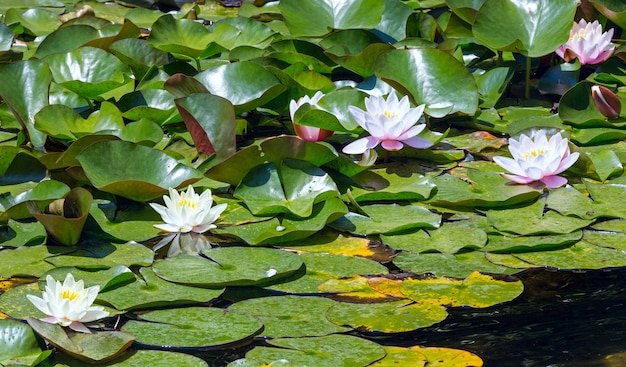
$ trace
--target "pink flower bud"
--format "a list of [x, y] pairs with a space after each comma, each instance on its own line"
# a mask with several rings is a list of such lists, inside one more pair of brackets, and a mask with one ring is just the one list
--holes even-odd
[[601, 114], [610, 119], [619, 117], [621, 110], [621, 101], [614, 92], [603, 86], [595, 85], [591, 87], [592, 97], [595, 105]]

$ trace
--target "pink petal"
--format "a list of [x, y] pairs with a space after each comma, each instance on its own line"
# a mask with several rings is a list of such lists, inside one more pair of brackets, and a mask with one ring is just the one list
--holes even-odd
[[529, 177], [519, 176], [501, 173], [500, 175], [503, 177], [508, 179], [516, 183], [521, 184], [527, 184], [532, 182], [536, 180]]
[[548, 188], [557, 188], [563, 186], [567, 183], [567, 179], [563, 177], [559, 176], [545, 176], [547, 177], [543, 177], [540, 181], [544, 183]]
[[410, 146], [414, 148], [421, 149], [427, 148], [433, 145], [433, 143], [432, 142], [422, 138], [418, 137], [413, 137], [408, 139], [402, 140], [403, 143]]
[[381, 143], [381, 146], [385, 149], [389, 151], [395, 151], [399, 150], [403, 148], [403, 144], [401, 142], [393, 140], [386, 140]]
[[351, 143], [344, 147], [342, 151], [347, 154], [361, 154], [368, 150], [377, 146], [380, 142], [379, 140], [373, 137], [369, 136], [370, 137], [365, 137], [357, 140]]

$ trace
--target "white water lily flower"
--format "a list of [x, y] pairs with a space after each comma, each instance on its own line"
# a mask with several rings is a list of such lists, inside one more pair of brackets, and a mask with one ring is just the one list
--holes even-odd
[[28, 300], [34, 304], [40, 311], [49, 316], [41, 319], [41, 321], [68, 326], [73, 330], [80, 332], [90, 333], [88, 328], [82, 323], [91, 322], [109, 316], [109, 313], [100, 306], [92, 306], [100, 289], [100, 286], [93, 286], [85, 289], [83, 280], [76, 281], [71, 273], [68, 273], [63, 283], [56, 281], [49, 274], [46, 278], [47, 284], [41, 298], [31, 295], [27, 295]]
[[614, 31], [613, 29], [603, 33], [601, 24], [596, 20], [589, 24], [585, 19], [581, 19], [578, 23], [574, 22], [570, 34], [569, 40], [557, 49], [555, 53], [568, 62], [577, 57], [581, 65], [590, 64], [597, 64], [603, 62], [611, 56], [614, 50], [616, 45], [611, 42]]
[[160, 214], [165, 224], [154, 225], [155, 227], [167, 232], [177, 232], [186, 233], [192, 231], [198, 233], [203, 233], [209, 230], [218, 227], [214, 223], [226, 208], [228, 204], [220, 204], [212, 207], [213, 202], [211, 190], [207, 189], [200, 195], [196, 194], [192, 186], [189, 185], [187, 191], [179, 193], [178, 191], [172, 188], [169, 189], [170, 196], [164, 195], [163, 198], [166, 206], [153, 203], [149, 205]]
[[418, 123], [424, 111], [425, 105], [421, 105], [415, 108], [410, 107], [408, 96], [404, 96], [400, 101], [393, 92], [386, 100], [381, 96], [371, 96], [365, 99], [366, 112], [354, 106], [349, 106], [349, 111], [358, 124], [371, 135], [357, 140], [343, 148], [343, 152], [347, 154], [361, 154], [381, 144], [383, 148], [389, 151], [400, 150], [405, 144], [415, 148], [426, 148], [432, 145], [430, 141], [416, 136], [425, 128], [425, 124]]
[[561, 138], [560, 132], [548, 138], [544, 130], [539, 130], [532, 137], [522, 134], [519, 141], [513, 138], [509, 139], [509, 149], [513, 158], [501, 157], [497, 156], [493, 158], [496, 163], [514, 174], [502, 174], [502, 176], [514, 182], [522, 184], [527, 184], [536, 181], [541, 181], [549, 188], [554, 188], [562, 186], [567, 183], [567, 179], [556, 175], [567, 169], [575, 163], [579, 156], [577, 152], [570, 154], [567, 138]]

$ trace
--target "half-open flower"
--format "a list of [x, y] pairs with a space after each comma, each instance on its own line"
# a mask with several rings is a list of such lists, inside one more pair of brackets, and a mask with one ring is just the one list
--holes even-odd
[[151, 203], [150, 206], [162, 216], [164, 224], [155, 225], [155, 227], [167, 232], [179, 232], [186, 233], [192, 231], [198, 233], [203, 233], [209, 230], [218, 227], [214, 223], [226, 208], [228, 204], [220, 204], [212, 207], [213, 202], [211, 190], [207, 189], [200, 195], [196, 194], [192, 186], [189, 185], [187, 191], [179, 193], [178, 191], [172, 188], [169, 189], [170, 196], [164, 195], [163, 198], [165, 206], [159, 204]]
[[595, 105], [601, 114], [610, 119], [619, 117], [622, 108], [620, 100], [614, 92], [603, 86], [595, 85], [591, 87], [592, 97]]
[[334, 131], [306, 125], [301, 125], [295, 122], [295, 115], [297, 110], [304, 104], [309, 104], [317, 108], [317, 104], [325, 95], [319, 91], [314, 94], [314, 97], [304, 96], [296, 100], [291, 100], [289, 106], [291, 119], [296, 135], [302, 139], [307, 141], [314, 142], [321, 141], [333, 135]]
[[401, 149], [405, 144], [415, 148], [426, 148], [432, 145], [430, 141], [416, 136], [425, 128], [425, 124], [419, 122], [424, 110], [425, 105], [412, 108], [406, 95], [400, 101], [393, 92], [386, 100], [381, 96], [373, 96], [365, 98], [366, 111], [354, 106], [349, 106], [349, 111], [358, 124], [371, 135], [354, 141], [343, 148], [343, 152], [347, 154], [360, 154], [379, 145], [390, 152]]
[[570, 153], [568, 144], [568, 140], [564, 138], [558, 133], [548, 138], [544, 130], [539, 130], [532, 137], [522, 134], [518, 140], [511, 138], [509, 141], [509, 149], [513, 158], [495, 156], [493, 161], [513, 174], [502, 174], [502, 176], [514, 182], [521, 184], [526, 184], [537, 181], [541, 181], [549, 188], [556, 188], [564, 185], [568, 182], [564, 177], [556, 176], [560, 173], [564, 171], [574, 164], [578, 158], [579, 153]]
[[586, 20], [581, 19], [578, 23], [574, 22], [570, 34], [569, 40], [557, 49], [555, 53], [568, 62], [577, 57], [581, 65], [590, 64], [597, 64], [603, 62], [611, 56], [616, 46], [611, 41], [614, 32], [613, 28], [603, 34], [602, 27], [597, 20], [589, 24]]
[[34, 304], [40, 311], [49, 316], [41, 319], [43, 321], [64, 326], [68, 326], [75, 331], [81, 332], [90, 333], [88, 328], [82, 323], [91, 322], [109, 316], [109, 313], [100, 306], [91, 306], [96, 298], [99, 291], [99, 286], [93, 286], [85, 289], [83, 280], [76, 281], [71, 273], [68, 273], [63, 283], [54, 280], [53, 276], [47, 275], [46, 280], [47, 284], [41, 298], [33, 295], [27, 295], [28, 300]]

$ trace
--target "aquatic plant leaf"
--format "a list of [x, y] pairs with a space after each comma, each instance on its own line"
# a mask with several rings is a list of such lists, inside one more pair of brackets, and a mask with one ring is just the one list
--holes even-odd
[[582, 237], [583, 231], [578, 230], [564, 234], [539, 235], [525, 236], [493, 235], [488, 235], [488, 243], [480, 250], [492, 253], [512, 253], [536, 251], [547, 251], [562, 248], [566, 246], [571, 245], [579, 241]]
[[208, 289], [177, 284], [166, 281], [156, 276], [150, 268], [142, 267], [139, 271], [139, 276], [133, 278], [133, 282], [110, 290], [103, 288], [98, 295], [97, 299], [102, 302], [109, 304], [119, 310], [131, 310], [180, 305], [184, 305], [208, 302], [218, 297], [223, 293], [224, 289]]
[[169, 120], [176, 112], [173, 96], [165, 90], [157, 89], [146, 89], [125, 94], [119, 100], [116, 105], [122, 112], [124, 118], [135, 121], [142, 119], [149, 119], [161, 125]]
[[457, 208], [469, 207], [476, 208], [489, 208], [508, 207], [526, 202], [533, 202], [540, 195], [541, 191], [533, 188], [528, 185], [511, 185], [508, 180], [502, 177], [497, 172], [483, 172], [473, 169], [466, 170], [467, 177], [467, 181], [448, 174], [444, 174], [433, 179], [438, 189], [437, 192], [427, 203], [438, 206]]
[[72, 248], [39, 245], [35, 246], [22, 246], [15, 249], [0, 251], [0, 277], [4, 278], [8, 278], [16, 276], [33, 276], [38, 277], [55, 267], [45, 260], [51, 257], [56, 256], [61, 253], [67, 253], [72, 251]]
[[487, 0], [479, 9], [472, 27], [473, 35], [482, 43], [493, 49], [518, 52], [529, 57], [540, 57], [552, 52], [567, 41], [578, 2], [574, 0], [522, 0], [514, 2], [504, 2], [497, 0]]
[[554, 211], [550, 211], [544, 212], [546, 203], [545, 199], [541, 199], [531, 205], [516, 209], [507, 209], [489, 210], [486, 214], [488, 223], [500, 231], [524, 235], [535, 235], [558, 234], [569, 233], [587, 226], [593, 222], [593, 220], [564, 216]]
[[120, 265], [128, 267], [135, 265], [144, 266], [148, 266], [152, 264], [154, 257], [154, 251], [143, 245], [132, 241], [124, 244], [115, 244], [103, 242], [95, 243], [81, 243], [76, 246], [72, 247], [74, 251], [66, 253], [46, 259], [56, 267], [71, 266], [88, 269], [105, 269]]
[[132, 345], [135, 340], [134, 336], [127, 333], [116, 331], [101, 331], [89, 334], [87, 333], [77, 333], [67, 334], [64, 328], [59, 325], [47, 323], [34, 318], [28, 318], [27, 322], [35, 331], [40, 336], [57, 348], [76, 358], [93, 363], [105, 362], [114, 358]]
[[31, 181], [38, 182], [42, 180], [46, 177], [47, 173], [46, 167], [31, 153], [24, 149], [18, 147], [4, 146], [0, 146], [0, 185], [12, 185]]
[[426, 104], [425, 113], [435, 117], [440, 117], [457, 112], [461, 112], [472, 115], [477, 111], [479, 97], [478, 88], [474, 79], [465, 66], [448, 53], [437, 49], [421, 48], [422, 49], [395, 50], [381, 54], [377, 59], [374, 68], [375, 74], [401, 92], [410, 96], [415, 104]]
[[411, 367], [425, 367], [428, 362], [428, 358], [423, 354], [417, 350], [406, 348], [391, 346], [383, 346], [386, 353], [385, 357], [378, 361], [377, 361], [370, 365], [372, 367], [394, 367], [398, 366]]
[[4, 23], [3, 22], [1, 26], [0, 24], [0, 54], [1, 54], [11, 49], [13, 43], [14, 35], [13, 31]]
[[49, 356], [52, 351], [42, 351], [38, 344], [35, 334], [30, 326], [16, 320], [4, 319], [0, 321], [0, 364], [8, 366], [15, 365], [20, 365], [35, 366]]
[[470, 352], [464, 350], [448, 348], [428, 347], [414, 346], [409, 348], [410, 350], [419, 352], [428, 358], [427, 366], [440, 367], [482, 367], [483, 363], [482, 359], [476, 355]]
[[431, 253], [426, 253], [418, 254], [407, 251], [403, 251], [394, 258], [393, 263], [401, 269], [414, 272], [418, 274], [428, 273], [432, 273], [438, 276], [448, 276], [461, 278], [465, 278], [475, 271], [498, 274], [512, 274], [518, 272], [514, 269], [510, 269], [493, 263], [488, 260], [485, 253], [477, 251], [462, 253], [453, 255], [449, 254]]
[[403, 294], [417, 302], [432, 303], [453, 307], [466, 306], [477, 308], [483, 308], [512, 300], [521, 294], [524, 288], [522, 282], [518, 280], [512, 281], [497, 280], [490, 276], [477, 272], [473, 272], [463, 280], [439, 277], [438, 278], [412, 279], [405, 280], [400, 287]]
[[345, 236], [334, 231], [319, 231], [316, 235], [305, 240], [283, 243], [280, 247], [301, 251], [321, 253], [327, 253], [352, 256], [358, 256], [367, 258], [375, 257], [378, 253], [375, 245], [369, 239], [357, 237]]
[[33, 8], [24, 11], [16, 9], [9, 9], [5, 14], [4, 24], [11, 24], [12, 27], [16, 27], [18, 24], [25, 29], [25, 33], [35, 36], [41, 36], [49, 34], [58, 28], [61, 24], [61, 22], [56, 14], [40, 8]]
[[484, 108], [490, 108], [494, 107], [502, 95], [506, 88], [507, 83], [508, 83], [513, 75], [511, 68], [505, 67], [498, 67], [491, 69], [479, 76], [476, 80], [480, 95], [480, 103], [479, 107]]
[[583, 237], [584, 241], [594, 245], [602, 247], [606, 247], [619, 250], [626, 250], [626, 233], [620, 232], [598, 231], [585, 230]]
[[171, 56], [166, 52], [161, 51], [147, 45], [147, 40], [131, 38], [115, 41], [108, 50], [115, 55], [119, 59], [130, 67], [136, 79], [141, 80], [146, 76], [151, 68], [161, 66], [167, 64], [171, 61]]
[[378, 204], [362, 205], [361, 208], [368, 216], [351, 212], [336, 221], [329, 224], [331, 228], [341, 231], [345, 231], [358, 234], [390, 234], [412, 229], [423, 228], [433, 229], [439, 227], [441, 220], [441, 216], [431, 212], [426, 208], [416, 205], [401, 205], [395, 204]]
[[254, 62], [243, 61], [224, 65], [208, 69], [194, 76], [198, 80], [208, 89], [210, 93], [224, 98], [228, 100], [234, 105], [236, 114], [240, 114], [254, 109], [268, 102], [276, 97], [286, 89], [273, 75], [262, 66]]
[[85, 135], [106, 131], [116, 131], [121, 130], [124, 126], [124, 121], [120, 112], [112, 103], [104, 101], [101, 105], [99, 110], [94, 112], [85, 119], [80, 116], [74, 109], [64, 105], [56, 104], [47, 106], [41, 109], [35, 116], [35, 127], [39, 130], [55, 138], [73, 141]]
[[594, 203], [590, 198], [571, 186], [566, 186], [566, 187], [550, 190], [546, 202], [547, 208], [556, 211], [565, 216], [574, 216], [579, 218], [588, 219], [595, 218]]
[[45, 180], [38, 183], [33, 187], [14, 196], [9, 193], [0, 196], [0, 221], [6, 221], [10, 218], [16, 220], [28, 218], [32, 217], [28, 208], [29, 205], [36, 205], [41, 211], [53, 201], [64, 197], [69, 193], [70, 189], [67, 185], [61, 182], [53, 180]]
[[591, 90], [591, 86], [596, 85], [588, 81], [581, 81], [567, 91], [562, 97], [559, 104], [559, 116], [562, 120], [570, 123], [577, 127], [612, 127], [611, 123], [606, 121], [606, 117], [599, 112], [592, 99]]
[[590, 156], [591, 159], [595, 167], [595, 170], [601, 181], [605, 181], [605, 180], [619, 176], [624, 172], [624, 167], [616, 153], [611, 150], [603, 150], [596, 154]]
[[121, 130], [118, 135], [123, 140], [150, 146], [153, 146], [162, 141], [164, 133], [160, 125], [149, 119], [140, 119], [140, 120], [128, 123]]
[[329, 280], [352, 276], [356, 274], [387, 274], [388, 270], [385, 266], [377, 262], [359, 257], [321, 253], [303, 253], [299, 255], [306, 267], [306, 273], [302, 276], [296, 279], [269, 286], [266, 288], [278, 291], [292, 293], [325, 293], [319, 289], [320, 285]]
[[36, 147], [41, 147], [45, 144], [46, 135], [34, 127], [34, 115], [45, 106], [49, 104], [49, 88], [52, 80], [52, 76], [49, 65], [39, 60], [32, 59], [27, 61], [21, 61], [10, 63], [4, 63], [0, 65], [0, 96], [18, 122], [31, 143]]
[[224, 160], [236, 152], [236, 123], [234, 107], [229, 101], [221, 97], [208, 94], [194, 94], [184, 97], [175, 99], [175, 103], [191, 135], [197, 150], [209, 155], [215, 153], [218, 162]]
[[423, 302], [416, 303], [410, 300], [402, 300], [398, 301], [377, 303], [339, 303], [331, 307], [327, 315], [330, 321], [338, 325], [348, 325], [362, 332], [369, 333], [397, 333], [408, 332], [433, 325], [444, 320], [449, 315], [444, 307], [433, 303]]
[[[136, 350], [131, 353], [127, 353], [112, 361], [113, 365], [117, 367], [135, 367], [152, 366], [156, 367], [175, 366], [198, 367], [209, 367], [206, 361], [198, 357], [185, 353], [181, 353], [168, 351], [150, 350]], [[60, 362], [64, 362], [62, 358]], [[66, 363], [70, 364], [74, 361]]]
[[288, 295], [270, 297], [254, 298], [241, 301], [229, 306], [228, 310], [244, 313], [260, 318], [265, 327], [260, 336], [274, 338], [289, 337], [321, 336], [349, 331], [351, 328], [329, 321], [327, 317], [328, 310], [338, 303], [330, 299], [321, 297], [309, 297]]
[[424, 200], [431, 197], [435, 190], [435, 185], [432, 178], [415, 172], [396, 172], [389, 168], [374, 168], [351, 177], [360, 185], [351, 189], [351, 194], [355, 201], [359, 202], [392, 200], [396, 201], [403, 200]]
[[[62, 244], [67, 245], [74, 245], [79, 242], [83, 227], [87, 219], [93, 198], [89, 191], [80, 187], [75, 187], [68, 193], [66, 197], [52, 203], [47, 212], [43, 212], [38, 208], [36, 204], [29, 205], [29, 212], [45, 227], [47, 232], [56, 240]], [[51, 212], [55, 203], [62, 203], [61, 205], [56, 205], [61, 207], [62, 213]]]
[[128, 67], [113, 55], [101, 49], [92, 47], [82, 47], [67, 53], [58, 53], [52, 54], [44, 58], [44, 61], [49, 64], [53, 79], [58, 84], [81, 96], [92, 99], [96, 99], [101, 95], [109, 92], [127, 83], [125, 75], [130, 73]]
[[90, 216], [85, 225], [84, 230], [87, 235], [96, 237], [100, 237], [104, 234], [110, 236], [112, 241], [118, 242], [133, 241], [144, 241], [156, 237], [161, 231], [153, 226], [162, 223], [161, 217], [151, 207], [144, 205], [129, 205], [122, 208], [110, 202], [99, 200], [91, 205]]
[[322, 367], [364, 367], [385, 356], [384, 350], [380, 345], [368, 340], [346, 335], [330, 335], [319, 337], [289, 338], [278, 338], [269, 341], [270, 347], [256, 347], [246, 353], [246, 358], [266, 363], [276, 360], [285, 359], [294, 365], [303, 365]]
[[20, 222], [10, 219], [9, 218], [7, 224], [0, 226], [0, 246], [5, 248], [25, 246], [33, 246], [42, 244], [46, 242], [47, 236], [46, 230], [40, 222]]
[[330, 197], [323, 201], [314, 205], [310, 216], [306, 218], [300, 218], [290, 215], [286, 215], [280, 220], [276, 217], [270, 219], [260, 220], [264, 218], [254, 216], [246, 209], [244, 209], [249, 219], [246, 223], [215, 229], [213, 233], [233, 235], [252, 245], [278, 244], [278, 243], [301, 240], [310, 236], [316, 233], [322, 229], [329, 223], [344, 215], [348, 212], [346, 205], [338, 197]]
[[92, 184], [100, 190], [122, 196], [137, 201], [147, 201], [158, 197], [166, 193], [169, 188], [182, 187], [198, 180], [203, 176], [196, 170], [180, 163], [170, 156], [160, 151], [151, 148], [125, 141], [102, 141], [89, 146], [80, 153], [77, 158]]
[[39, 285], [41, 290], [45, 290], [47, 274], [51, 276], [55, 279], [60, 280], [64, 279], [70, 273], [78, 280], [83, 280], [85, 288], [98, 285], [101, 292], [116, 288], [135, 281], [135, 275], [129, 268], [123, 265], [116, 265], [107, 269], [95, 271], [90, 270], [85, 270], [74, 267], [59, 267], [52, 269], [44, 274], [39, 280]]
[[345, 2], [334, 0], [313, 0], [305, 4], [297, 0], [287, 0], [279, 4], [279, 8], [285, 20], [285, 23], [291, 34], [295, 36], [321, 36], [327, 34], [333, 29], [349, 29], [358, 28], [371, 29], [376, 27], [381, 20], [384, 9], [384, 3], [379, 1], [371, 0], [358, 0], [349, 2]]
[[302, 259], [296, 254], [285, 251], [267, 248], [237, 247], [205, 249], [202, 253], [206, 258], [197, 257], [184, 254], [175, 257], [155, 261], [152, 268], [158, 277], [176, 283], [199, 285], [209, 287], [241, 286], [250, 285], [260, 285], [272, 283], [293, 273], [300, 269], [303, 265]]
[[395, 49], [392, 45], [386, 43], [382, 43], [380, 39], [371, 32], [361, 29], [352, 29], [332, 33], [323, 39], [319, 44], [326, 49], [326, 55], [336, 63], [356, 73], [365, 78], [374, 75], [374, 64], [376, 59], [380, 54]]
[[532, 252], [515, 254], [515, 257], [535, 266], [546, 266], [561, 269], [601, 269], [618, 267], [622, 267], [626, 265], [626, 255], [623, 250], [597, 246], [582, 240], [574, 245], [564, 249], [540, 252]]
[[613, 22], [623, 28], [626, 28], [626, 9], [624, 6], [624, 4], [618, 1], [610, 0], [591, 0], [590, 2], [596, 9]]
[[186, 308], [159, 310], [142, 314], [137, 321], [131, 320], [121, 327], [122, 331], [134, 335], [141, 344], [157, 346], [161, 348], [197, 348], [201, 350], [205, 350], [223, 347], [230, 344], [246, 341], [263, 331], [263, 324], [259, 319], [243, 313], [235, 312], [225, 312], [224, 309], [205, 307], [190, 307]]
[[[462, 221], [456, 222], [446, 222], [439, 228], [428, 231], [428, 235], [421, 231], [416, 233], [391, 235], [381, 235], [381, 240], [386, 244], [397, 250], [406, 250], [414, 252], [438, 252], [452, 254], [456, 253], [462, 249], [476, 249], [484, 247], [487, 242], [487, 235], [483, 229], [476, 228], [474, 224]], [[464, 233], [460, 237], [459, 233]]]
[[620, 201], [626, 191], [626, 186], [618, 184], [601, 184], [595, 183], [589, 180], [583, 180], [586, 188], [593, 201], [593, 209], [594, 217], [621, 218], [626, 218], [626, 208]]
[[323, 293], [335, 293], [342, 301], [355, 302], [364, 302], [369, 303], [375, 300], [383, 300], [387, 298], [387, 295], [381, 293], [370, 287], [368, 282], [369, 278], [364, 277], [360, 275], [354, 275], [348, 278], [332, 279], [328, 280], [318, 286], [318, 290]]
[[309, 217], [312, 213], [314, 204], [330, 197], [338, 195], [337, 187], [328, 174], [319, 168], [305, 161], [286, 159], [280, 167], [280, 171], [272, 162], [254, 168], [250, 171], [235, 190], [233, 195], [242, 200], [254, 215], [261, 216], [269, 216], [281, 213], [290, 213], [303, 218]]

